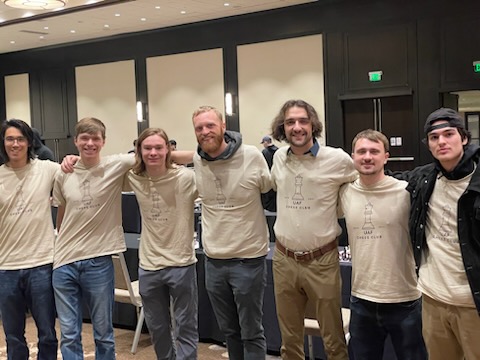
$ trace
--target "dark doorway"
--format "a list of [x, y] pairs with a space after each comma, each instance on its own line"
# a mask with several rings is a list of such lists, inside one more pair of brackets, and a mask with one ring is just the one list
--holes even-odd
[[418, 156], [416, 149], [418, 148], [418, 131], [415, 125], [413, 115], [413, 96], [396, 96], [388, 97], [347, 100], [343, 101], [344, 125], [344, 138], [345, 150], [350, 153], [352, 149], [351, 143], [356, 134], [362, 130], [370, 128], [380, 131], [386, 135], [390, 143], [390, 158], [385, 168], [392, 170], [407, 170], [411, 169], [416, 165], [415, 160]]

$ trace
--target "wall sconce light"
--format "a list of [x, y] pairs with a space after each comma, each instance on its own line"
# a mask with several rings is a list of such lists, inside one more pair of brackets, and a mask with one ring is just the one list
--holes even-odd
[[231, 93], [229, 92], [225, 94], [225, 107], [226, 115], [231, 116], [233, 115], [233, 98]]
[[143, 104], [141, 101], [137, 101], [136, 106], [137, 120], [138, 122], [142, 122], [144, 121], [144, 117]]

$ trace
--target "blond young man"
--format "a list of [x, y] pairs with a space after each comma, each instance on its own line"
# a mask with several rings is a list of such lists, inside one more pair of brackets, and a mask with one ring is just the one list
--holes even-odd
[[389, 156], [389, 145], [387, 137], [378, 131], [368, 129], [357, 134], [352, 143], [352, 157], [360, 178], [341, 187], [339, 198], [339, 211], [345, 217], [352, 257], [352, 284], [350, 308], [351, 312], [350, 326], [351, 344], [355, 360], [383, 360], [385, 339], [390, 335], [397, 358], [405, 360], [426, 360], [427, 355], [422, 335], [421, 306], [420, 293], [417, 289], [417, 280], [413, 255], [408, 228], [408, 216], [410, 208], [409, 194], [406, 190], [407, 182], [385, 175], [384, 167]]
[[[197, 193], [193, 171], [182, 166], [172, 165], [168, 136], [163, 130], [156, 128], [148, 128], [141, 133], [136, 144], [136, 163], [132, 170], [127, 173], [125, 189], [134, 191], [140, 207], [142, 222], [142, 229], [139, 253], [139, 287], [145, 312], [145, 317], [155, 351], [158, 359], [197, 360], [198, 329], [198, 297], [193, 229], [194, 215], [194, 203]], [[172, 338], [171, 334], [172, 319], [176, 325], [176, 332]], [[170, 318], [170, 298], [172, 301], [174, 319]]]
[[84, 300], [89, 310], [94, 332], [96, 348], [96, 359], [107, 360], [115, 360], [115, 347], [112, 320], [112, 312], [114, 300], [114, 273], [111, 255], [126, 250], [122, 226], [121, 209], [121, 194], [124, 175], [134, 165], [134, 156], [126, 154], [101, 157], [100, 153], [105, 143], [105, 126], [100, 120], [93, 118], [84, 118], [76, 124], [74, 141], [80, 155], [80, 160], [75, 164], [73, 173], [63, 173], [57, 178], [54, 188], [54, 202], [59, 206], [57, 220], [58, 237], [55, 244], [53, 271], [53, 284], [58, 315], [61, 331], [61, 351], [64, 360], [83, 359], [83, 353], [81, 340], [82, 318], [82, 305]]
[[320, 146], [316, 138], [321, 135], [322, 125], [314, 108], [303, 100], [290, 100], [285, 103], [271, 125], [273, 139], [286, 142], [290, 145], [276, 151], [273, 162], [272, 175], [273, 188], [277, 191], [277, 218], [274, 228], [276, 236], [276, 249], [273, 259], [273, 270], [277, 311], [282, 340], [281, 354], [283, 359], [294, 360], [304, 360], [304, 319], [307, 301], [313, 302], [322, 334], [325, 351], [329, 360], [347, 360], [348, 356], [341, 315], [341, 286], [340, 269], [336, 238], [341, 234], [336, 211], [338, 192], [342, 184], [353, 181], [356, 175], [352, 160], [343, 150], [325, 146]]
[[0, 224], [0, 313], [7, 346], [7, 359], [29, 359], [29, 349], [25, 337], [26, 308], [30, 311], [38, 329], [38, 359], [47, 360], [57, 359], [58, 344], [55, 327], [55, 305], [52, 284], [52, 271], [54, 239], [50, 197], [56, 175], [59, 170], [59, 164], [53, 162], [36, 159], [33, 148], [33, 132], [29, 125], [19, 119], [11, 119], [2, 124], [0, 132], [0, 153], [6, 163], [0, 167]]
[[267, 226], [260, 195], [271, 189], [270, 176], [267, 164], [262, 155], [254, 146], [244, 145], [240, 134], [232, 131], [226, 131], [226, 125], [220, 112], [213, 107], [203, 106], [196, 110], [192, 117], [193, 124], [198, 143], [198, 149], [193, 158], [197, 188], [202, 202], [202, 238], [206, 257], [205, 276], [206, 288], [220, 328], [225, 336], [230, 360], [265, 360], [266, 344], [262, 322], [264, 289], [266, 285], [266, 257], [269, 241]]

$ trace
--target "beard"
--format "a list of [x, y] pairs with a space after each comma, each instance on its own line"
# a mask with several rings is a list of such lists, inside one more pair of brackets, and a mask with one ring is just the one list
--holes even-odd
[[221, 147], [224, 140], [224, 138], [223, 134], [215, 134], [214, 136], [210, 135], [204, 139], [200, 138], [196, 138], [202, 150], [209, 155], [211, 154], [218, 155], [217, 153]]

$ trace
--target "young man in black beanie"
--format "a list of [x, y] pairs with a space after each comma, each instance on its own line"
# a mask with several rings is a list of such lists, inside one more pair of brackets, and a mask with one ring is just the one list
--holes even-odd
[[430, 360], [450, 359], [469, 360], [480, 359], [480, 278], [480, 169], [478, 165], [480, 157], [480, 147], [470, 144], [470, 133], [465, 129], [463, 120], [456, 111], [446, 108], [441, 108], [428, 115], [424, 129], [426, 137], [424, 141], [434, 158], [433, 163], [417, 168], [408, 173], [407, 179], [409, 183], [407, 189], [411, 194], [411, 211], [409, 224], [417, 270], [419, 275], [418, 286], [423, 298], [423, 333]]

